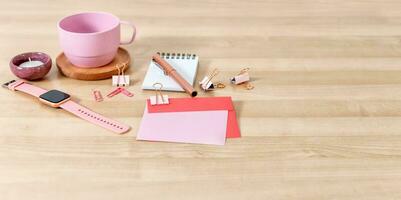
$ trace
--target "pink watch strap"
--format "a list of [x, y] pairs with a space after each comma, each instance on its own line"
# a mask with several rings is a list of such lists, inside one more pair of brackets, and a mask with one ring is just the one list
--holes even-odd
[[15, 90], [23, 92], [29, 94], [33, 96], [38, 97], [42, 94], [46, 93], [48, 91], [46, 90], [36, 86], [30, 85], [32, 84], [27, 83], [22, 80], [18, 80], [8, 85], [8, 87], [9, 89], [14, 91]]
[[60, 107], [68, 111], [77, 116], [90, 122], [98, 125], [104, 128], [108, 129], [112, 131], [120, 134], [125, 132], [129, 130], [130, 128], [129, 126], [125, 125], [113, 120], [105, 118], [99, 114], [92, 111], [87, 108], [84, 107], [73, 101], [70, 100], [60, 105]]
[[[126, 132], [131, 128], [129, 126], [125, 125], [113, 120], [107, 118], [86, 108], [71, 100], [70, 100], [60, 105], [60, 107], [83, 119], [107, 129], [120, 134]], [[37, 97], [47, 92], [47, 90], [35, 86], [25, 82], [22, 80], [18, 80], [8, 85], [9, 90], [15, 90], [23, 92], [31, 95]]]

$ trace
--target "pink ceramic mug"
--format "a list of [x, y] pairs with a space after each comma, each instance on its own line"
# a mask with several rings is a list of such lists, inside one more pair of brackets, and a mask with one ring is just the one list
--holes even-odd
[[[105, 65], [111, 62], [116, 55], [119, 45], [131, 44], [134, 41], [136, 33], [136, 29], [134, 25], [125, 21], [121, 21], [115, 16], [109, 13], [99, 12], [85, 12], [68, 16], [59, 21], [58, 25], [60, 45], [64, 52], [64, 53], [71, 63], [82, 68], [91, 68]], [[130, 26], [133, 30], [132, 36], [130, 40], [125, 42], [120, 42], [120, 24], [125, 24]]]

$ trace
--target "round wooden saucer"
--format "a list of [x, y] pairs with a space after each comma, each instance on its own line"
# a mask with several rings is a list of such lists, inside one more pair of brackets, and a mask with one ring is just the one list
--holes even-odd
[[58, 68], [61, 73], [70, 78], [82, 80], [96, 80], [107, 79], [112, 77], [112, 75], [117, 75], [118, 71], [116, 67], [118, 64], [122, 64], [127, 63], [126, 71], [130, 65], [130, 57], [128, 52], [124, 49], [120, 47], [118, 51], [116, 56], [112, 62], [104, 66], [93, 68], [81, 68], [76, 66], [69, 62], [67, 58], [63, 52], [56, 58], [56, 63]]

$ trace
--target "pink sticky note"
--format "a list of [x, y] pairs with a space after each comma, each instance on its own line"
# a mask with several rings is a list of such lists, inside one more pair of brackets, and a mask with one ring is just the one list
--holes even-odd
[[225, 145], [226, 133], [228, 114], [228, 110], [202, 111], [180, 112], [148, 113], [147, 107], [145, 107], [145, 111], [141, 123], [137, 136], [137, 140], [159, 141], [172, 142], [191, 143], [204, 144]]
[[164, 105], [160, 106], [151, 106], [150, 102], [151, 101], [147, 100], [148, 110], [149, 113], [172, 112], [200, 111], [223, 110], [228, 110], [228, 118], [226, 136], [228, 138], [237, 138], [241, 136], [238, 124], [236, 117], [236, 113], [232, 102], [231, 97], [197, 97], [195, 98], [169, 98], [169, 104]]

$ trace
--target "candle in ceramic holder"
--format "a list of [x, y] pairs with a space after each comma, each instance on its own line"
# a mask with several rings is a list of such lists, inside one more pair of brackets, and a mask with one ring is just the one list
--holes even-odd
[[29, 68], [36, 67], [40, 66], [44, 64], [43, 62], [38, 60], [34, 60], [32, 61], [30, 57], [29, 60], [29, 61], [24, 62], [19, 65], [19, 67], [25, 68]]
[[22, 79], [31, 80], [35, 80], [43, 78], [49, 71], [51, 67], [52, 63], [51, 57], [47, 55], [47, 54], [39, 52], [30, 52], [26, 53], [20, 54], [14, 57], [10, 62], [10, 68], [13, 73], [18, 77]]

